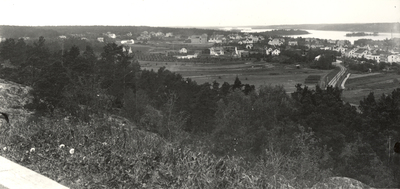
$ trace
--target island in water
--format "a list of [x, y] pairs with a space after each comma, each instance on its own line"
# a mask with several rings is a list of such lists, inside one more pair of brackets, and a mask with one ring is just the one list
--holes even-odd
[[361, 32], [354, 32], [352, 33], [347, 33], [346, 35], [347, 37], [360, 36], [378, 36], [378, 32], [369, 33]]

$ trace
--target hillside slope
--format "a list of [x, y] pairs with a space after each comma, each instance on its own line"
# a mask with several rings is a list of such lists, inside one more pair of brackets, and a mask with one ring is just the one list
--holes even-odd
[[[207, 153], [202, 153], [198, 150], [185, 148], [166, 142], [154, 133], [138, 130], [134, 125], [126, 130], [120, 128], [132, 124], [117, 116], [110, 116], [105, 119], [94, 118], [89, 124], [77, 123], [72, 123], [67, 119], [48, 120], [32, 124], [31, 129], [15, 128], [12, 139], [6, 144], [7, 150], [3, 149], [4, 144], [0, 144], [1, 148], [0, 155], [51, 178], [62, 184], [72, 188], [79, 188], [91, 186], [96, 187], [119, 187], [123, 186], [139, 188], [168, 187], [183, 188], [194, 187], [200, 184], [207, 188], [214, 188], [222, 186], [245, 188], [263, 188], [267, 186], [278, 188], [291, 188], [305, 186], [303, 180], [288, 179], [288, 174], [280, 171], [279, 165], [285, 165], [284, 158], [280, 163], [281, 155], [267, 152], [265, 161], [257, 162], [255, 168], [247, 168], [240, 166], [243, 161], [235, 157], [219, 158]], [[30, 113], [21, 107], [30, 100], [27, 92], [31, 89], [14, 83], [0, 80], [0, 99], [3, 106], [1, 110], [10, 114], [12, 126], [25, 127]], [[329, 177], [320, 182], [314, 184], [312, 188], [349, 188], [354, 189], [371, 188], [353, 179], [342, 177]], [[91, 132], [91, 128], [96, 130], [108, 125], [112, 126], [111, 136], [101, 136]], [[214, 173], [223, 162], [226, 173]], [[123, 143], [118, 139], [126, 134], [131, 137]], [[69, 130], [75, 126], [77, 135], [71, 137]], [[198, 179], [191, 178], [192, 174], [201, 175]], [[278, 170], [272, 171], [268, 169], [275, 166]], [[89, 141], [85, 140], [88, 135]], [[76, 152], [71, 152], [72, 148]], [[88, 170], [91, 174], [87, 175]]]

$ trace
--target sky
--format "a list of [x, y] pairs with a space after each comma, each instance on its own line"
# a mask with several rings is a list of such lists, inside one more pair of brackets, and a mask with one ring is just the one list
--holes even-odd
[[143, 26], [184, 27], [191, 26], [195, 27], [208, 26], [224, 27], [231, 26], [250, 26], [299, 24], [357, 23], [400, 22], [400, 0], [195, 0], [112, 0], [106, 1], [70, 0], [66, 1], [52, 0], [0, 0], [0, 25], [16, 25], [33, 26], [56, 25], [122, 25]]

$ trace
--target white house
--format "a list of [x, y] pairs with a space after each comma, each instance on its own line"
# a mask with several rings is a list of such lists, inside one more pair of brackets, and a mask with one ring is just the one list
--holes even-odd
[[211, 47], [210, 50], [210, 55], [218, 56], [220, 55], [224, 55], [224, 49], [221, 47]]
[[251, 39], [252, 42], [255, 43], [253, 42], [258, 42], [260, 40], [259, 37], [251, 35], [247, 38]]
[[378, 63], [380, 63], [380, 55], [376, 55], [368, 54], [363, 58], [365, 58], [369, 60], [374, 60]]
[[387, 57], [387, 61], [390, 63], [400, 63], [400, 55], [390, 55]]
[[355, 51], [352, 57], [359, 58], [365, 57], [368, 53], [368, 50], [363, 49], [359, 49]]
[[288, 44], [290, 46], [297, 46], [298, 44], [298, 42], [296, 41], [289, 41]]
[[245, 40], [237, 42], [240, 44], [252, 44], [253, 43], [253, 39], [251, 38], [246, 38]]
[[116, 34], [115, 34], [108, 32], [107, 35], [109, 38], [115, 39], [116, 38]]
[[160, 37], [166, 36], [163, 34], [165, 33], [159, 32], [155, 33], [155, 36]]
[[270, 55], [270, 53], [274, 50], [271, 48], [269, 48], [266, 50], [266, 54], [269, 55]]
[[134, 40], [132, 39], [128, 40], [123, 40], [122, 39], [121, 44], [134, 44]]
[[280, 54], [280, 50], [278, 49], [276, 49], [272, 51], [271, 54], [271, 55], [276, 56], [278, 56]]
[[218, 38], [213, 37], [211, 38], [210, 38], [208, 42], [211, 43], [222, 43], [222, 40]]
[[283, 45], [283, 42], [285, 42], [281, 39], [276, 38], [274, 39], [269, 41], [268, 44], [270, 45], [274, 45], [278, 46]]
[[[131, 54], [132, 52], [131, 46], [130, 48], [129, 46], [128, 54]], [[127, 51], [125, 47], [123, 47], [122, 51], [123, 49], [123, 52]]]
[[348, 57], [353, 57], [355, 52], [357, 49], [352, 49], [350, 50], [346, 50], [345, 56]]
[[169, 32], [165, 34], [165, 37], [173, 37], [173, 33]]
[[341, 46], [336, 48], [333, 49], [333, 50], [338, 52], [342, 52], [341, 53], [343, 56], [346, 52], [346, 48], [345, 48]]
[[332, 50], [332, 47], [326, 46], [319, 49], [323, 50]]
[[103, 37], [99, 37], [98, 36], [97, 41], [102, 42], [104, 42], [104, 38]]
[[187, 53], [187, 49], [185, 48], [183, 48], [179, 50], [180, 51], [178, 52], [182, 54]]

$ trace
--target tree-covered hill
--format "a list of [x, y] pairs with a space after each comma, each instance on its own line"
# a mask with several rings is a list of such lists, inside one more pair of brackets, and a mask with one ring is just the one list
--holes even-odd
[[282, 25], [260, 26], [252, 26], [253, 29], [260, 28], [282, 29], [300, 29], [319, 30], [340, 31], [344, 31], [361, 32], [359, 31], [368, 32], [384, 32], [389, 33], [391, 32], [396, 33], [400, 33], [400, 23], [356, 23], [352, 24], [311, 24], [289, 25]]
[[333, 176], [354, 178], [370, 186], [385, 188], [399, 186], [399, 158], [393, 152], [392, 145], [400, 136], [400, 88], [391, 93], [376, 98], [373, 93], [360, 102], [361, 114], [349, 104], [342, 101], [340, 89], [329, 86], [325, 89], [317, 87], [313, 90], [301, 85], [296, 85], [296, 91], [289, 95], [282, 86], [261, 86], [257, 87], [242, 83], [238, 77], [232, 82], [198, 84], [164, 68], [157, 70], [141, 70], [134, 53], [130, 54], [114, 43], [105, 44], [100, 55], [96, 55], [89, 45], [84, 50], [75, 45], [63, 52], [49, 50], [45, 37], [40, 37], [32, 44], [26, 44], [23, 39], [8, 39], [0, 44], [0, 63], [7, 62], [10, 66], [0, 68], [1, 78], [30, 87], [30, 101], [21, 107], [35, 113], [21, 119], [11, 112], [12, 124], [0, 128], [1, 154], [72, 188], [101, 187], [114, 188], [277, 188], [292, 186], [296, 188], [308, 188]]
[[48, 28], [37, 27], [27, 26], [14, 26], [0, 25], [0, 37], [3, 38], [15, 38], [17, 39], [22, 37], [26, 37], [37, 38], [41, 36], [45, 36], [48, 38], [58, 37], [61, 34], [55, 30]]
[[79, 34], [83, 35], [87, 35], [87, 34], [100, 36], [105, 33], [110, 32], [114, 33], [117, 35], [125, 35], [130, 32], [137, 35], [145, 31], [150, 32], [161, 32], [166, 33], [171, 32], [175, 35], [181, 35], [185, 36], [206, 34], [210, 36], [216, 32], [223, 33], [226, 31], [214, 30], [210, 29], [188, 28], [182, 28], [160, 27], [138, 26], [16, 26], [0, 25], [0, 36], [4, 38], [16, 38], [25, 37], [38, 38], [39, 36], [43, 36], [47, 38], [57, 37], [61, 35]]

